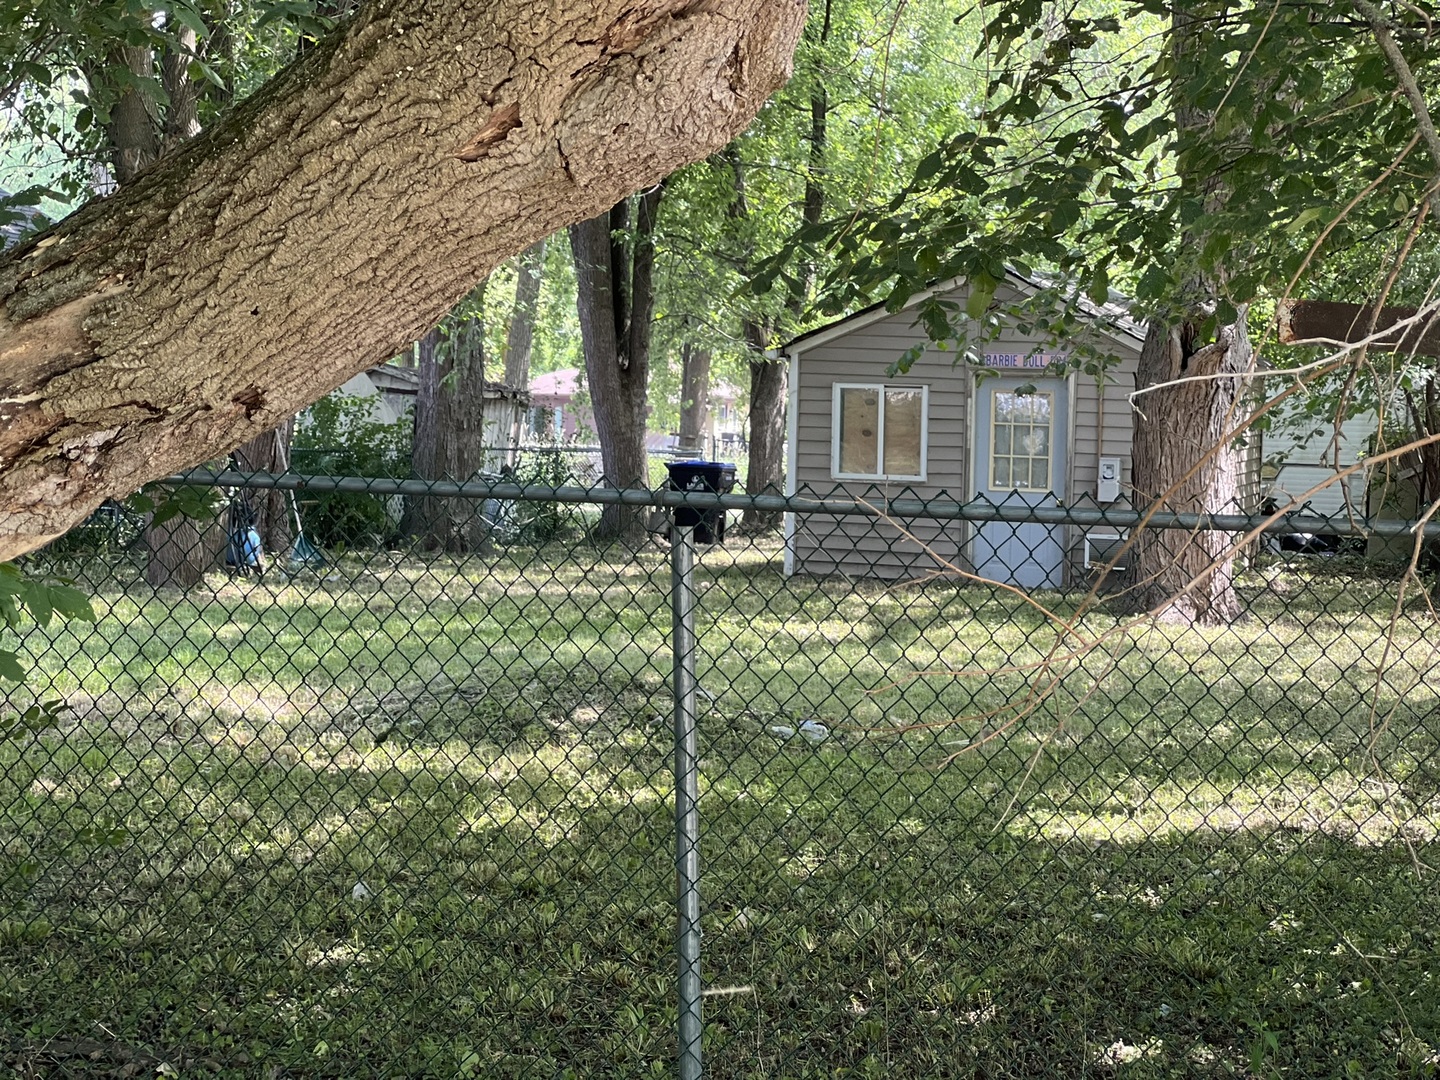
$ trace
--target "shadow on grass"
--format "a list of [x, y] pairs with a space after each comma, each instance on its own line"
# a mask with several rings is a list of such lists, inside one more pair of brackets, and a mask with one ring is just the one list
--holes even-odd
[[[375, 732], [223, 731], [144, 746], [109, 729], [81, 728], [4, 750], [0, 832], [0, 1013], [11, 1036], [4, 1060], [21, 1076], [103, 1076], [168, 1065], [186, 1076], [643, 1076], [668, 1073], [674, 1053], [673, 871], [667, 726], [638, 705], [651, 689], [539, 670], [528, 692], [456, 729], [399, 731], [376, 745]], [[1435, 862], [1434, 828], [1381, 835], [1350, 828], [1342, 815], [1291, 827], [1282, 800], [1300, 790], [1299, 778], [1206, 793], [1141, 770], [1108, 768], [1101, 743], [1062, 747], [1042, 770], [1021, 738], [940, 769], [935, 741], [837, 735], [817, 746], [774, 737], [749, 716], [709, 711], [702, 728], [707, 1076], [1079, 1076], [1120, 1068], [1129, 1076], [1242, 1075], [1259, 1063], [1286, 1076], [1425, 1076], [1440, 1009], [1432, 962], [1440, 917], [1416, 860]]]

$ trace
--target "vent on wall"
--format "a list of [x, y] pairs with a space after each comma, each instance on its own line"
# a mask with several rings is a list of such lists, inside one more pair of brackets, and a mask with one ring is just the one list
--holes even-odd
[[[1084, 565], [1087, 569], [1091, 568], [1100, 569], [1108, 566], [1125, 542], [1126, 536], [1120, 534], [1090, 533], [1085, 536], [1084, 545]], [[1126, 569], [1130, 553], [1126, 551], [1120, 558], [1118, 563], [1113, 569], [1118, 572]]]

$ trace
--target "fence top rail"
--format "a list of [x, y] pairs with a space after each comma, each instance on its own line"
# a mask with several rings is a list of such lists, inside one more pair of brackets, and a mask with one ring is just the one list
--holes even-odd
[[664, 508], [685, 507], [840, 517], [885, 517], [990, 523], [1017, 522], [1094, 527], [1206, 530], [1240, 533], [1256, 531], [1269, 535], [1328, 534], [1361, 538], [1414, 536], [1422, 527], [1427, 537], [1440, 537], [1440, 524], [1358, 516], [1334, 517], [1305, 513], [1303, 507], [1283, 507], [1271, 513], [1199, 513], [1101, 505], [1092, 501], [1066, 505], [1035, 506], [1017, 501], [995, 501], [982, 497], [962, 502], [945, 494], [927, 499], [903, 491], [897, 498], [875, 488], [857, 495], [838, 489], [829, 493], [763, 494], [719, 494], [695, 491], [597, 486], [520, 484], [505, 478], [479, 478], [461, 482], [453, 481], [208, 470], [200, 469], [170, 476], [162, 482], [174, 486], [215, 487], [394, 496], [422, 496]]

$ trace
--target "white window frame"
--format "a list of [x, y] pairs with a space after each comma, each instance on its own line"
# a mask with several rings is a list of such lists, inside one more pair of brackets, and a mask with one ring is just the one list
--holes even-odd
[[[928, 406], [929, 384], [873, 383], [835, 382], [832, 386], [832, 478], [839, 480], [879, 480], [925, 482], [928, 476], [928, 431], [929, 411]], [[878, 393], [880, 406], [877, 410], [877, 469], [883, 468], [885, 448], [885, 420], [884, 395], [887, 390], [917, 391], [921, 391], [920, 470], [918, 474], [888, 474], [881, 471], [870, 473], [842, 472], [840, 467], [841, 457], [841, 395], [844, 390], [870, 390]]]
[[[998, 411], [997, 400], [1001, 393], [1023, 396], [998, 386], [990, 398], [988, 464], [987, 490], [994, 491], [1012, 490], [1028, 495], [1041, 494], [1056, 489], [1054, 472], [1055, 458], [1054, 436], [1056, 423], [1057, 392], [1051, 389], [1038, 390], [1034, 393], [1023, 395], [1024, 399], [1047, 398], [1049, 402], [1049, 419], [1047, 430], [1046, 449], [1048, 484], [1043, 488], [1013, 486], [1008, 489], [994, 482], [997, 453], [996, 449], [999, 427], [996, 418]], [[1012, 443], [1011, 450], [1003, 456], [1013, 464], [1017, 457]], [[1025, 454], [1018, 457], [1028, 461], [1036, 460], [1038, 456]]]

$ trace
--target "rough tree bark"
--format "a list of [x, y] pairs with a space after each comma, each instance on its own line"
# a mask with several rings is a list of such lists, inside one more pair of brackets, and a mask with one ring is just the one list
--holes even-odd
[[218, 517], [213, 515], [199, 520], [182, 514], [161, 523], [146, 525], [147, 556], [145, 575], [147, 583], [154, 588], [176, 587], [182, 589], [192, 588], [203, 580], [205, 572], [217, 564], [225, 547], [226, 533]]
[[[484, 323], [476, 318], [449, 319], [429, 332], [417, 344], [419, 383], [415, 406], [412, 469], [416, 478], [431, 480], [467, 480], [483, 468], [485, 457], [485, 374]], [[407, 499], [407, 511], [400, 527], [424, 549], [462, 554], [473, 549], [484, 539], [474, 507], [462, 501], [419, 496]], [[483, 309], [486, 282], [482, 282], [466, 305]]]
[[593, 214], [736, 136], [786, 74], [806, 10], [797, 0], [596, 0], [540, 9], [508, 0], [379, 0], [224, 119], [105, 200], [90, 205], [0, 261], [0, 559], [12, 558], [58, 535], [108, 497], [243, 443], [421, 335], [498, 262], [552, 231]]
[[[1143, 506], [1162, 498], [1168, 510], [1184, 512], [1234, 512], [1239, 510], [1241, 455], [1229, 433], [1237, 422], [1237, 402], [1254, 363], [1242, 306], [1234, 322], [1214, 326], [1207, 341], [1201, 331], [1218, 310], [1224, 282], [1218, 273], [1190, 272], [1177, 305], [1150, 318], [1136, 374], [1136, 390], [1151, 390], [1138, 399], [1134, 422], [1132, 478], [1136, 503]], [[1153, 612], [1160, 621], [1181, 624], [1223, 625], [1237, 617], [1241, 609], [1233, 585], [1233, 536], [1224, 533], [1142, 529], [1135, 538], [1122, 605], [1132, 610]], [[1178, 71], [1183, 69], [1213, 5], [1173, 5], [1170, 44]], [[1228, 193], [1220, 177], [1184, 175], [1179, 178], [1212, 207], [1221, 206]], [[1181, 108], [1175, 117], [1182, 138], [1207, 137], [1212, 116], [1199, 108]], [[1203, 246], [1204, 236], [1185, 234], [1181, 246], [1191, 251]]]
[[[784, 465], [783, 454], [786, 408], [786, 370], [782, 363], [764, 357], [771, 336], [767, 328], [754, 323], [745, 323], [744, 333], [751, 352], [749, 400], [749, 453], [746, 492], [750, 494], [784, 494]], [[746, 509], [742, 519], [747, 527], [761, 529], [775, 528], [779, 523], [780, 514]]]
[[[607, 213], [571, 226], [570, 235], [577, 280], [577, 307], [596, 434], [600, 445], [605, 484], [618, 488], [648, 486], [648, 466], [645, 444], [649, 356], [653, 307], [654, 226], [664, 188], [663, 182], [636, 197], [632, 239], [629, 200], [619, 202]], [[643, 516], [633, 507], [610, 505], [603, 509], [596, 535], [605, 539], [637, 539], [644, 536]]]
[[[437, 325], [416, 342], [418, 380], [411, 454], [412, 473], [417, 479], [442, 480], [444, 465], [440, 436], [440, 400], [443, 374], [440, 355], [441, 331]], [[442, 500], [429, 496], [407, 496], [405, 513], [400, 528], [403, 533], [414, 536], [422, 547], [433, 550], [444, 545], [445, 512]]]
[[191, 77], [191, 57], [197, 53], [197, 36], [194, 29], [185, 26], [178, 33], [180, 50], [167, 53], [161, 60], [161, 82], [169, 101], [165, 113], [161, 143], [162, 152], [169, 152], [200, 133], [199, 110], [202, 84]]
[[543, 237], [523, 252], [518, 263], [515, 297], [506, 340], [502, 381], [506, 386], [519, 390], [528, 390], [534, 332], [543, 277], [546, 241]]
[[[1241, 456], [1228, 436], [1236, 421], [1236, 401], [1252, 363], [1243, 310], [1237, 322], [1219, 329], [1211, 342], [1202, 345], [1196, 332], [1214, 303], [1198, 299], [1195, 306], [1171, 320], [1159, 316], [1150, 320], [1136, 375], [1137, 389], [1189, 378], [1141, 397], [1134, 420], [1132, 477], [1137, 505], [1144, 506], [1163, 496], [1166, 508], [1184, 512], [1239, 512]], [[1135, 539], [1126, 595], [1131, 610], [1153, 611], [1161, 621], [1184, 624], [1223, 625], [1238, 616], [1240, 608], [1233, 586], [1233, 537], [1227, 533], [1144, 529]], [[1196, 288], [1214, 295], [1202, 282]]]
[[679, 448], [681, 452], [704, 456], [707, 449], [704, 440], [709, 430], [710, 405], [709, 401], [712, 354], [710, 350], [686, 341], [681, 347], [682, 372], [681, 408], [679, 430]]
[[112, 57], [112, 67], [104, 71], [90, 73], [88, 80], [93, 86], [114, 89], [113, 76], [116, 71], [126, 70], [134, 79], [122, 88], [111, 108], [109, 120], [104, 127], [114, 182], [126, 185], [160, 155], [162, 145], [158, 123], [158, 110], [153, 94], [141, 89], [151, 85], [154, 77], [154, 56], [149, 46], [123, 46]]
[[[748, 368], [750, 377], [748, 428], [748, 454], [745, 491], [750, 494], [783, 492], [783, 444], [785, 424], [785, 374], [783, 366], [766, 358], [765, 353], [774, 334], [772, 322], [745, 317], [742, 321], [742, 335], [749, 352]], [[733, 177], [734, 195], [726, 213], [733, 218], [743, 218], [749, 214], [744, 166], [736, 153], [727, 156]], [[776, 527], [782, 518], [779, 514], [750, 509], [743, 512], [742, 523], [747, 529], [764, 530]]]
[[[485, 327], [482, 317], [466, 319], [451, 327], [445, 346], [444, 379], [439, 397], [440, 459], [445, 478], [459, 481], [469, 480], [484, 467], [486, 454], [485, 419]], [[448, 525], [443, 543], [446, 550], [460, 554], [476, 549], [484, 539], [478, 505], [465, 500], [445, 500]], [[487, 278], [473, 294], [475, 310], [483, 311]]]

